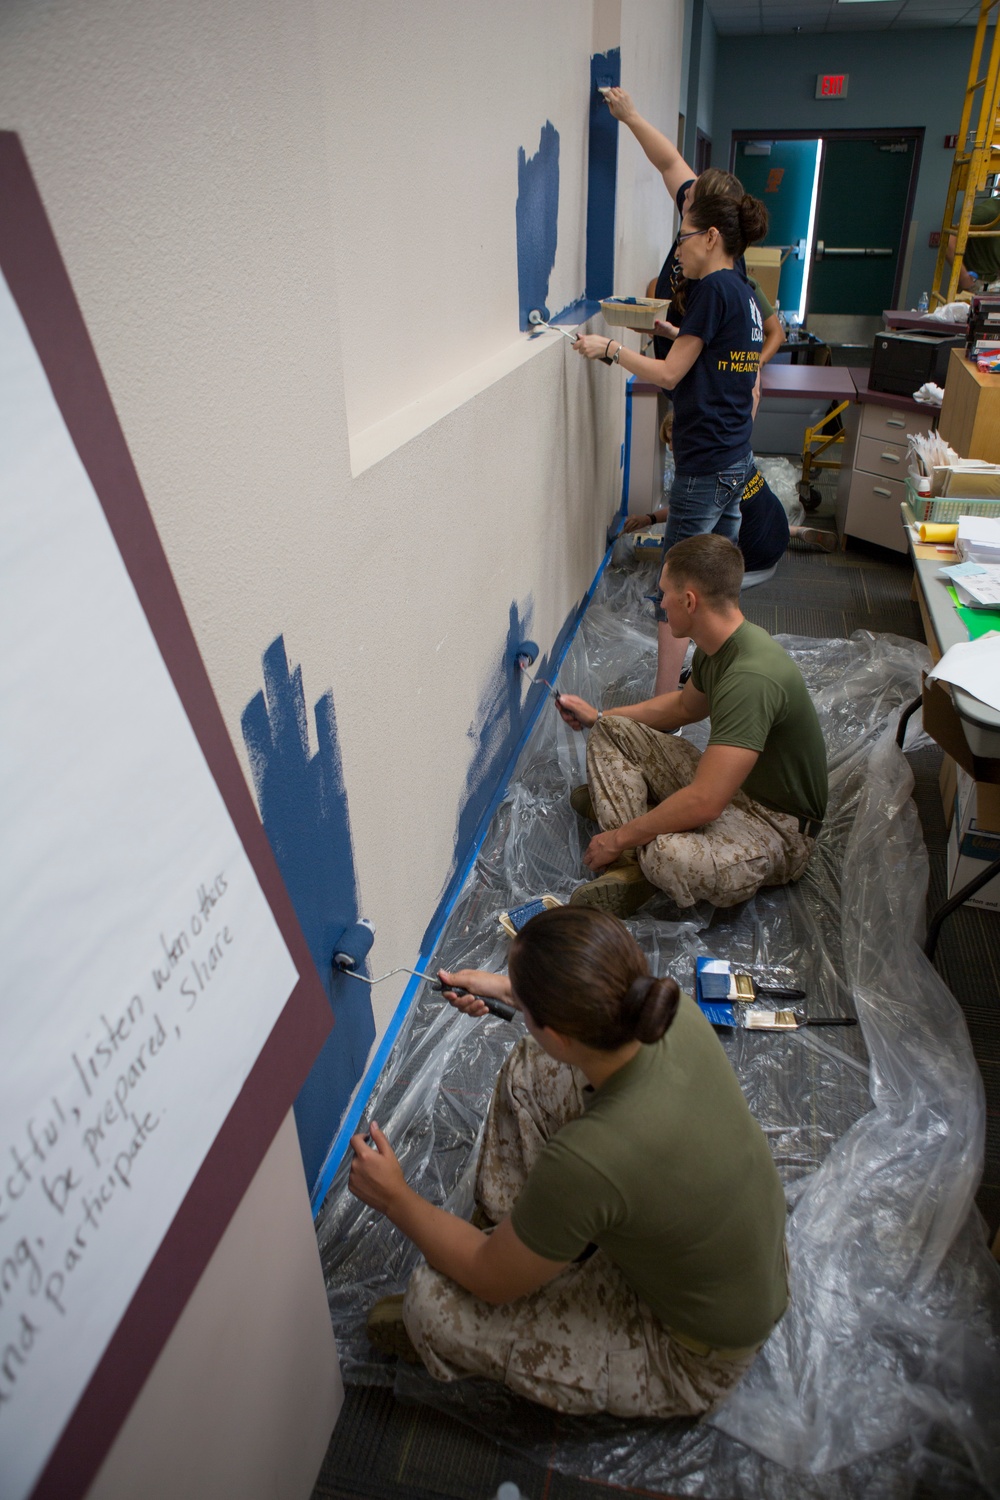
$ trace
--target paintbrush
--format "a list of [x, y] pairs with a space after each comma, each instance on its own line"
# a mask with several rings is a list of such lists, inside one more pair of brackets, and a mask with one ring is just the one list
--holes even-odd
[[793, 1010], [767, 1011], [741, 1008], [738, 1012], [735, 1006], [727, 1002], [697, 1001], [699, 1007], [713, 1026], [722, 1028], [775, 1031], [794, 1031], [809, 1026], [853, 1026], [858, 1024], [856, 1017], [806, 1017]]

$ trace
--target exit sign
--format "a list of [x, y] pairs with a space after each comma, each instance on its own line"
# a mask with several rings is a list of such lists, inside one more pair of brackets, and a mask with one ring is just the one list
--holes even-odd
[[847, 96], [849, 75], [845, 73], [839, 74], [818, 74], [816, 80], [815, 98], [843, 98]]

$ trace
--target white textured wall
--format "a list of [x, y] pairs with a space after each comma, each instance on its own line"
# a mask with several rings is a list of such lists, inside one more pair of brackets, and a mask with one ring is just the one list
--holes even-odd
[[[547, 117], [560, 134], [559, 234], [548, 304], [553, 312], [583, 296], [585, 247], [577, 229], [586, 213], [586, 156], [591, 38], [588, 8], [575, 0], [520, 0], [456, 6], [456, 0], [421, 0], [420, 5], [318, 5], [321, 68], [334, 84], [327, 92], [331, 197], [337, 224], [337, 259], [348, 425], [353, 435], [509, 346], [519, 335], [515, 226], [518, 145], [533, 155]], [[387, 360], [379, 329], [388, 331], [397, 356]]]
[[[0, 124], [21, 134], [233, 740], [245, 763], [239, 715], [260, 685], [260, 653], [281, 632], [292, 664], [301, 662], [309, 707], [329, 688], [336, 701], [363, 908], [378, 926], [377, 966], [412, 963], [452, 861], [455, 820], [472, 749], [467, 734], [505, 638], [511, 599], [535, 598], [534, 637], [547, 648], [593, 576], [620, 488], [621, 376], [583, 363], [558, 339], [354, 480], [347, 431], [355, 400], [361, 421], [440, 379], [459, 377], [481, 349], [518, 346], [514, 233], [517, 144], [532, 153], [547, 117], [561, 133], [559, 248], [549, 305], [581, 290], [588, 60], [595, 31], [591, 7], [574, 0], [547, 5], [429, 0], [420, 6], [254, 0], [87, 0], [8, 0], [0, 15]], [[677, 116], [680, 0], [621, 0], [623, 79], [666, 129]], [[631, 139], [620, 143], [616, 289], [639, 287], [657, 267], [670, 234], [665, 194]], [[360, 316], [352, 302], [353, 280], [365, 268], [366, 287], [382, 283], [387, 315]], [[389, 984], [374, 996], [381, 1030], [399, 993]]]
[[[631, 94], [641, 114], [672, 140], [676, 138], [678, 115], [682, 108], [679, 79], [684, 20], [684, 0], [624, 0], [622, 7], [622, 87]], [[651, 167], [632, 134], [620, 127], [616, 205], [616, 288], [634, 295], [644, 295], [649, 281], [657, 276], [674, 235], [675, 207], [664, 186], [661, 174]]]

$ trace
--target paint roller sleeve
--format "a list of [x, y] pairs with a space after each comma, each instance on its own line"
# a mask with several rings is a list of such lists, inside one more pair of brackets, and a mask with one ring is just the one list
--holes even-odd
[[372, 947], [375, 935], [374, 927], [369, 921], [364, 919], [348, 927], [341, 935], [334, 946], [333, 968], [350, 972], [360, 966]]

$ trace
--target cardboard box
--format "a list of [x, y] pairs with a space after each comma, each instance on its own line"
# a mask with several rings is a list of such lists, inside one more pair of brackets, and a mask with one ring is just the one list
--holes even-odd
[[974, 819], [977, 831], [1000, 835], [1000, 787], [974, 781], [964, 770], [957, 769], [955, 787], [956, 798], [965, 824]]
[[[989, 822], [1000, 824], [1000, 789], [994, 786], [983, 786], [958, 769], [954, 816], [948, 842], [947, 857], [948, 892], [949, 898], [983, 871], [985, 863], [1000, 860], [1000, 831], [983, 826], [979, 818], [979, 793], [984, 792], [982, 815]], [[995, 877], [964, 903], [970, 906], [1000, 912], [1000, 871]]]
[[973, 754], [966, 739], [962, 724], [946, 685], [936, 679], [928, 681], [925, 676], [922, 691], [922, 721], [925, 730], [957, 764], [963, 770], [977, 781], [995, 786], [1000, 784], [1000, 759], [980, 757]]
[[765, 296], [773, 306], [778, 300], [778, 292], [780, 277], [782, 253], [780, 247], [753, 246], [748, 248], [745, 254], [747, 274], [758, 282]]

